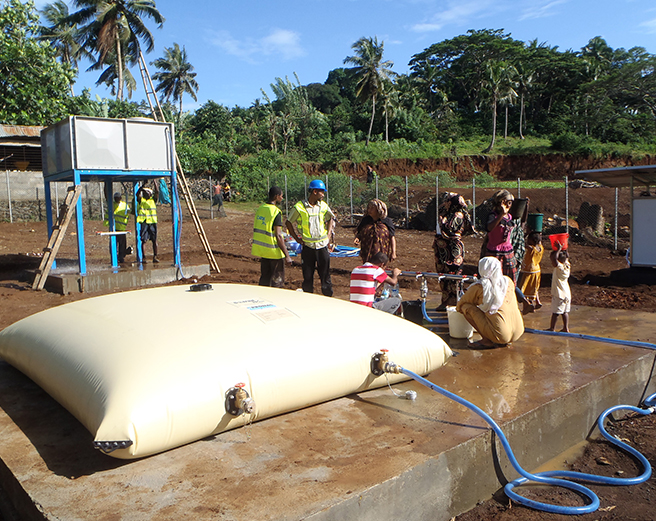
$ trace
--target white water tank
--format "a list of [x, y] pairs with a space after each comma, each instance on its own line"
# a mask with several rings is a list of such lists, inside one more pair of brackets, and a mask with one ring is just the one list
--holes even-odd
[[47, 177], [74, 170], [123, 171], [172, 171], [174, 162], [174, 152], [173, 125], [142, 118], [134, 119], [114, 119], [71, 116], [66, 119], [44, 129], [41, 133], [43, 168], [43, 175]]

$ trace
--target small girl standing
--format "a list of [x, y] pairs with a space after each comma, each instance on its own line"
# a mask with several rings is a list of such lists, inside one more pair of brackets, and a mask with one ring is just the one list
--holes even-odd
[[526, 248], [518, 280], [518, 286], [524, 295], [526, 300], [523, 306], [523, 314], [532, 312], [536, 309], [540, 309], [542, 305], [539, 298], [539, 290], [541, 282], [541, 270], [540, 265], [543, 255], [544, 249], [541, 243], [542, 239], [541, 233], [536, 231], [531, 231], [527, 238]]
[[557, 250], [551, 252], [550, 258], [553, 267], [554, 267], [551, 290], [552, 296], [552, 314], [550, 327], [547, 331], [554, 331], [556, 324], [558, 315], [562, 315], [563, 325], [561, 332], [569, 332], [569, 314], [571, 306], [571, 291], [568, 283], [568, 279], [570, 274], [570, 265], [568, 252], [562, 249], [561, 243], [557, 243], [558, 245]]

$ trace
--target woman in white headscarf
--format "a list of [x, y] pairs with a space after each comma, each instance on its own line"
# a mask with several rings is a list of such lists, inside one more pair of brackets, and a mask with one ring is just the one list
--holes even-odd
[[496, 257], [484, 257], [479, 262], [479, 281], [471, 285], [456, 306], [456, 310], [463, 314], [467, 320], [482, 337], [480, 344], [486, 347], [497, 347], [504, 346], [519, 339], [524, 332], [524, 325], [515, 294], [515, 287], [512, 279], [503, 275], [501, 263]]

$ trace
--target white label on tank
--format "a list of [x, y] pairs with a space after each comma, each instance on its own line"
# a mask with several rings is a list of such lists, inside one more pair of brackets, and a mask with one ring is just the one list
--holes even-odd
[[243, 300], [228, 302], [235, 306], [248, 310], [250, 313], [263, 322], [269, 322], [285, 318], [296, 317], [298, 316], [286, 308], [282, 308], [268, 301], [260, 299], [247, 299]]

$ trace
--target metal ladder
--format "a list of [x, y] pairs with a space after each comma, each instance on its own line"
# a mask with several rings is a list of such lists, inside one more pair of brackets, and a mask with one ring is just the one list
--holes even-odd
[[[191, 215], [198, 235], [210, 265], [210, 268], [220, 274], [220, 270], [213, 253], [194, 203], [188, 183], [183, 171], [179, 158], [176, 151], [175, 157], [177, 178], [179, 186]], [[142, 53], [140, 51], [138, 63], [143, 82], [147, 100], [153, 116], [156, 121], [166, 122], [161, 106], [155, 92], [151, 77], [148, 70]], [[155, 104], [151, 99], [151, 95], [155, 102]]]
[[41, 290], [45, 285], [49, 273], [65, 234], [66, 230], [75, 211], [75, 208], [82, 189], [81, 185], [76, 185], [68, 188], [66, 198], [60, 207], [59, 216], [56, 224], [52, 227], [52, 232], [47, 245], [43, 250], [43, 257], [34, 279], [32, 288], [36, 290]]

